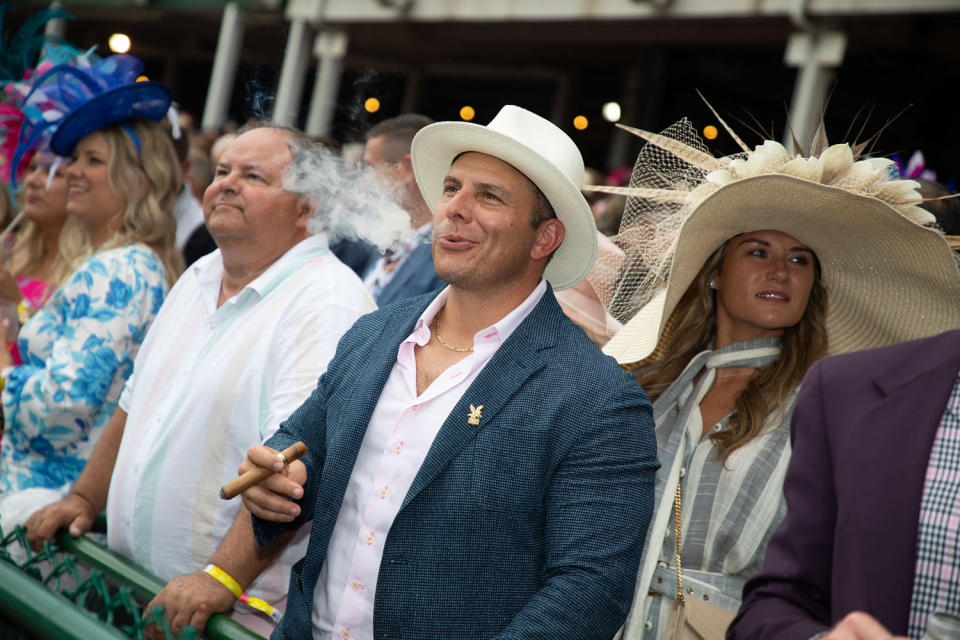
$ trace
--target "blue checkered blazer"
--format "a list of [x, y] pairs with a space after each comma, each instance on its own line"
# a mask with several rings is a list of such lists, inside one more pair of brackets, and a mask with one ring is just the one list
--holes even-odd
[[[376, 640], [405, 639], [541, 638], [545, 640], [609, 640], [624, 620], [631, 601], [641, 550], [653, 506], [654, 475], [658, 466], [651, 406], [640, 387], [564, 316], [549, 288], [541, 301], [495, 354], [443, 424], [388, 534], [376, 588], [373, 625]], [[309, 639], [314, 591], [344, 494], [367, 425], [395, 361], [397, 351], [434, 295], [405, 300], [361, 318], [343, 338], [317, 389], [266, 444], [281, 449], [300, 439], [308, 445], [308, 476], [300, 519], [288, 524], [254, 520], [255, 533], [261, 546], [308, 520], [313, 520], [308, 552], [293, 568], [286, 611], [272, 638]], [[470, 403], [485, 406], [480, 426], [466, 422]]]

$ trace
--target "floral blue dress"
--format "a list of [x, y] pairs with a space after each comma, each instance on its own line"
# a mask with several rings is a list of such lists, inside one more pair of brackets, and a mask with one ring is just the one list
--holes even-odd
[[0, 452], [0, 494], [32, 488], [67, 489], [74, 483], [117, 405], [123, 385], [132, 371], [134, 359], [148, 328], [163, 302], [167, 289], [165, 269], [159, 256], [145, 245], [135, 244], [99, 252], [86, 259], [47, 303], [22, 328], [17, 341], [24, 364], [5, 369], [6, 384], [2, 397], [5, 425]]

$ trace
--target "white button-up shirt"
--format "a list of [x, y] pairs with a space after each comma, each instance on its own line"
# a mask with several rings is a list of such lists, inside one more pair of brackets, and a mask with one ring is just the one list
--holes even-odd
[[[129, 414], [111, 482], [107, 507], [109, 547], [166, 580], [204, 568], [238, 513], [241, 500], [222, 501], [218, 488], [235, 477], [249, 447], [271, 436], [283, 420], [306, 399], [335, 352], [336, 343], [359, 316], [376, 308], [358, 277], [331, 254], [321, 234], [301, 241], [234, 297], [217, 307], [223, 272], [219, 250], [199, 260], [185, 272], [170, 293], [146, 337], [119, 404]], [[286, 596], [290, 566], [304, 554], [310, 526], [306, 526], [283, 554], [263, 572], [247, 592], [274, 602]]]
[[315, 592], [312, 620], [315, 639], [372, 640], [374, 596], [386, 537], [437, 433], [453, 408], [500, 346], [530, 313], [546, 292], [546, 282], [542, 281], [520, 305], [499, 321], [475, 334], [472, 353], [443, 372], [421, 395], [417, 395], [415, 347], [426, 345], [431, 339], [430, 324], [445, 303], [449, 288], [443, 290], [421, 315], [411, 335], [400, 344], [395, 365], [383, 389], [364, 436], [331, 538]]

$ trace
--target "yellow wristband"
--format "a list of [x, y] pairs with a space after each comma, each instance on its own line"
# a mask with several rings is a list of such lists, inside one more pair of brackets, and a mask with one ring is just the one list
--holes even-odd
[[216, 579], [233, 593], [237, 599], [241, 599], [243, 592], [240, 586], [231, 576], [214, 564], [209, 564], [205, 567], [204, 571]]
[[240, 598], [241, 601], [252, 608], [265, 614], [271, 618], [275, 622], [279, 622], [281, 615], [279, 611], [264, 600], [243, 594]]
[[267, 615], [275, 622], [279, 622], [282, 614], [278, 610], [262, 599], [245, 595], [240, 586], [229, 574], [214, 564], [209, 564], [205, 567], [204, 571], [216, 579], [229, 589], [235, 596], [239, 600], [248, 606]]

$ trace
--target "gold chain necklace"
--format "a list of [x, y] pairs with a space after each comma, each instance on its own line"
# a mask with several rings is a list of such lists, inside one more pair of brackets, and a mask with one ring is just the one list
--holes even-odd
[[473, 347], [459, 347], [448, 343], [438, 334], [439, 323], [439, 319], [442, 308], [435, 318], [434, 323], [434, 329], [433, 334], [441, 346], [451, 351], [462, 353], [469, 353], [474, 351]]

